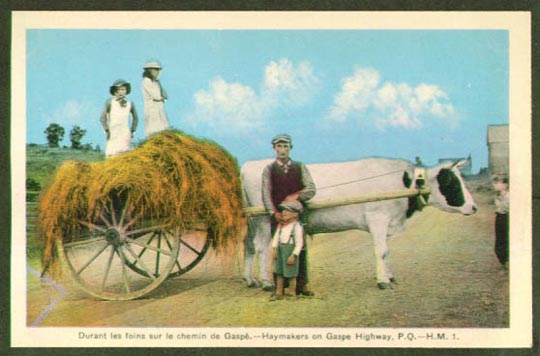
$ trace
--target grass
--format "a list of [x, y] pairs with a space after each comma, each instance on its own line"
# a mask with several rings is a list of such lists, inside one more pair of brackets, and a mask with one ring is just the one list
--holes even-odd
[[38, 182], [43, 187], [50, 183], [54, 177], [55, 172], [62, 163], [67, 160], [79, 160], [91, 162], [100, 161], [105, 159], [104, 153], [90, 150], [79, 150], [67, 148], [51, 148], [41, 145], [27, 145], [26, 150], [26, 160], [27, 178], [32, 178]]
[[[101, 161], [105, 159], [104, 153], [90, 150], [79, 150], [67, 148], [50, 148], [44, 145], [27, 145], [26, 150], [26, 178], [31, 178], [38, 182], [42, 188], [46, 187], [51, 184], [59, 167], [67, 160], [78, 160], [92, 162]], [[39, 240], [35, 234], [35, 220], [37, 209], [37, 205], [31, 201], [37, 200], [37, 196], [40, 192], [37, 191], [27, 194], [27, 229], [27, 245], [26, 249], [27, 253], [27, 259], [33, 263], [41, 260], [44, 242]]]

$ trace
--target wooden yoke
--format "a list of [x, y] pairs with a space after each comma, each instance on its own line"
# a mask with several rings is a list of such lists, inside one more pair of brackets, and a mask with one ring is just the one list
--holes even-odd
[[[426, 188], [416, 189], [408, 189], [399, 191], [380, 193], [369, 194], [357, 196], [332, 199], [314, 202], [307, 202], [306, 206], [308, 210], [328, 208], [363, 203], [373, 202], [385, 200], [396, 199], [431, 193], [431, 189], [427, 186]], [[259, 206], [255, 207], [248, 207], [244, 208], [244, 214], [249, 217], [261, 216], [268, 215], [264, 207]]]

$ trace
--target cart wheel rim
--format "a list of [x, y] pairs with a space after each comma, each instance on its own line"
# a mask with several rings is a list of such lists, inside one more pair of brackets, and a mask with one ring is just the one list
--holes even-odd
[[[113, 209], [105, 209], [96, 221], [81, 221], [81, 230], [68, 241], [59, 241], [59, 255], [69, 270], [76, 284], [86, 292], [98, 298], [108, 300], [128, 300], [142, 297], [155, 289], [167, 278], [177, 262], [180, 246], [180, 230], [171, 228], [166, 224], [149, 225], [147, 221], [141, 218], [130, 217], [129, 199], [122, 208], [115, 213]], [[157, 234], [162, 234], [161, 245], [151, 237]], [[137, 265], [137, 270], [132, 269], [133, 265]]]
[[177, 262], [169, 275], [170, 278], [174, 278], [186, 273], [194, 268], [204, 258], [210, 247], [212, 242], [211, 235], [207, 233], [204, 240], [199, 239], [198, 243], [195, 245], [184, 236], [180, 236], [179, 241], [180, 247]]

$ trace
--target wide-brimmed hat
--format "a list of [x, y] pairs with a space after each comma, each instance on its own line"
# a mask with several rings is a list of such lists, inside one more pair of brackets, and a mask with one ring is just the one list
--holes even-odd
[[299, 213], [300, 215], [303, 211], [303, 206], [299, 201], [295, 200], [291, 200], [289, 201], [285, 201], [280, 204], [279, 207], [282, 210], [287, 210]]
[[274, 145], [280, 142], [292, 144], [292, 140], [290, 135], [284, 133], [276, 135], [272, 140], [271, 142], [273, 146]]
[[129, 94], [131, 90], [131, 86], [130, 83], [122, 79], [117, 79], [110, 88], [110, 91], [111, 95], [115, 95], [116, 90], [121, 87], [125, 87], [126, 89], [126, 94]]
[[162, 68], [161, 64], [157, 61], [153, 60], [155, 61], [149, 61], [144, 65], [143, 69], [157, 69], [161, 70]]

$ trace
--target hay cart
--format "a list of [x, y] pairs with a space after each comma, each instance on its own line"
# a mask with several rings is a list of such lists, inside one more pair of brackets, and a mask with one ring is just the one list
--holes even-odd
[[68, 161], [61, 166], [52, 185], [40, 199], [38, 221], [41, 234], [45, 239], [44, 270], [52, 274], [67, 269], [81, 288], [94, 297], [107, 300], [128, 300], [145, 296], [163, 283], [166, 279], [183, 275], [198, 265], [212, 246], [219, 252], [223, 248], [236, 245], [240, 232], [242, 213], [239, 172], [235, 159], [217, 144], [176, 131], [166, 131], [151, 138], [132, 151], [95, 163]]
[[203, 223], [180, 227], [155, 219], [149, 219], [139, 216], [130, 216], [133, 207], [128, 199], [121, 199], [119, 204], [110, 204], [99, 214], [98, 218], [92, 221], [80, 220], [80, 229], [69, 237], [59, 241], [58, 248], [61, 258], [78, 285], [88, 293], [100, 299], [113, 300], [128, 300], [138, 298], [148, 294], [162, 284], [166, 279], [180, 276], [191, 270], [202, 260], [212, 244], [212, 238]]

